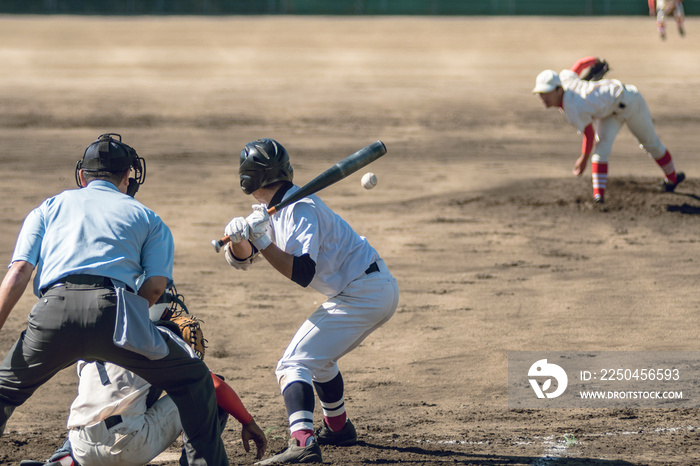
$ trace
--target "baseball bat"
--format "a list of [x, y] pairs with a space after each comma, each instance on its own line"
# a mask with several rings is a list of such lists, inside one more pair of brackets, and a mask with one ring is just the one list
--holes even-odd
[[[342, 160], [322, 173], [302, 187], [295, 193], [274, 206], [268, 208], [268, 213], [270, 216], [291, 204], [292, 204], [303, 198], [313, 194], [343, 179], [386, 154], [387, 150], [382, 141], [376, 141]], [[222, 247], [230, 241], [230, 237], [226, 236], [218, 240], [212, 240], [212, 245], [217, 253], [219, 252]]]

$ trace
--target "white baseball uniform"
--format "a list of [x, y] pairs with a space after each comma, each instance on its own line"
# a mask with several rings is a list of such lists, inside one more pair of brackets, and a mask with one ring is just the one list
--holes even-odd
[[684, 35], [683, 25], [685, 18], [682, 0], [649, 0], [649, 7], [652, 12], [655, 10], [656, 14], [656, 20], [658, 31], [663, 39], [665, 36], [665, 21], [668, 16], [673, 16], [677, 24], [680, 35]]
[[[151, 384], [132, 372], [114, 364], [79, 361], [77, 367], [79, 378], [78, 395], [72, 404], [67, 424], [73, 457], [82, 465], [127, 465], [146, 464], [171, 445], [183, 433], [178, 408], [169, 396], [164, 395], [149, 408], [145, 404]], [[197, 357], [190, 347], [168, 329], [158, 328], [167, 333], [195, 358]], [[117, 415], [121, 418], [118, 423], [108, 426], [105, 421]]]
[[615, 138], [625, 123], [644, 149], [656, 160], [664, 156], [666, 148], [660, 140], [655, 130], [649, 109], [643, 97], [635, 86], [626, 85], [615, 79], [605, 79], [598, 81], [581, 80], [575, 72], [570, 70], [562, 70], [559, 75], [564, 90], [562, 114], [581, 134], [589, 124], [593, 124], [597, 136], [592, 162], [607, 164]]
[[[316, 265], [315, 274], [309, 286], [323, 294], [328, 298], [300, 327], [277, 364], [276, 373], [282, 392], [292, 382], [328, 382], [339, 373], [337, 360], [356, 347], [371, 333], [390, 319], [398, 305], [398, 286], [383, 260], [365, 238], [359, 235], [339, 216], [330, 209], [317, 196], [313, 195], [301, 200], [273, 215], [270, 220], [269, 231], [273, 241], [280, 249], [297, 257], [307, 253]], [[299, 187], [293, 185], [284, 195], [284, 199], [297, 191]], [[368, 267], [374, 264], [378, 267], [378, 271]]]

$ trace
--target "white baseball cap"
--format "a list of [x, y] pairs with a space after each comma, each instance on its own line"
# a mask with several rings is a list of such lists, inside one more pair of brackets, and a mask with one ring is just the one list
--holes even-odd
[[544, 70], [537, 76], [536, 81], [536, 85], [532, 92], [535, 93], [545, 93], [550, 92], [554, 90], [559, 86], [561, 86], [561, 81], [559, 77], [558, 73], [552, 70]]

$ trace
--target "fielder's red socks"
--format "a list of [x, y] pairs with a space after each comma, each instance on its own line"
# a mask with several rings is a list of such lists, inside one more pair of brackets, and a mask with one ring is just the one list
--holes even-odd
[[344, 385], [341, 373], [340, 373], [330, 381], [324, 383], [314, 382], [314, 386], [318, 395], [323, 411], [325, 424], [334, 432], [337, 432], [343, 429], [346, 423], [347, 417], [344, 404]]
[[296, 381], [287, 386], [284, 390], [283, 395], [288, 414], [290, 433], [291, 437], [296, 439], [299, 446], [307, 446], [314, 437], [313, 425], [314, 397], [314, 391], [311, 385], [302, 381]]
[[608, 173], [608, 164], [600, 162], [592, 162], [592, 177], [593, 191], [594, 199], [602, 201], [604, 199]]
[[668, 182], [675, 184], [677, 181], [675, 166], [670, 152], [667, 149], [662, 157], [658, 159], [655, 159], [656, 162], [663, 171]]

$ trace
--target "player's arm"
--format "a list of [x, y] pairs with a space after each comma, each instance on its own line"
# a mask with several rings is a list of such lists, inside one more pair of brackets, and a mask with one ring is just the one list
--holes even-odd
[[163, 294], [164, 293], [168, 283], [168, 278], [161, 276], [152, 276], [147, 279], [144, 282], [139, 288], [138, 295], [148, 300], [151, 307]]
[[570, 70], [575, 72], [578, 76], [584, 70], [595, 64], [597, 61], [597, 57], [584, 57], [577, 61], [570, 69]]
[[247, 270], [258, 257], [258, 251], [249, 240], [250, 234], [250, 229], [245, 217], [234, 217], [225, 228], [224, 233], [231, 239], [224, 250], [226, 260], [232, 267], [242, 270]]
[[34, 267], [31, 263], [19, 260], [12, 263], [0, 286], [0, 330], [4, 325], [5, 321], [23, 294], [31, 279]]
[[307, 287], [314, 278], [316, 264], [307, 253], [300, 256], [295, 256], [282, 250], [274, 244], [271, 244], [261, 251], [264, 258], [277, 270], [286, 277], [303, 287]]
[[591, 153], [595, 139], [595, 132], [592, 123], [586, 126], [583, 132], [582, 151], [581, 156], [577, 160], [573, 172], [577, 176], [582, 175], [586, 169], [587, 163]]
[[[296, 256], [285, 251], [279, 248], [276, 244], [272, 243], [268, 230], [269, 222], [269, 216], [265, 204], [253, 205], [253, 212], [245, 219], [249, 227], [250, 238], [250, 242], [255, 249], [259, 250], [265, 259], [277, 270], [284, 276], [304, 287], [308, 286], [312, 280], [315, 274], [315, 263], [307, 253], [300, 256]], [[298, 224], [296, 228], [302, 228]]]
[[257, 451], [256, 458], [261, 459], [265, 452], [267, 445], [267, 440], [263, 432], [256, 423], [252, 415], [247, 411], [239, 397], [229, 385], [219, 377], [212, 373], [211, 374], [214, 384], [218, 406], [238, 420], [242, 425], [241, 436], [246, 453], [250, 451], [249, 441], [253, 440], [256, 445]]
[[236, 243], [230, 242], [228, 244], [228, 251], [235, 259], [239, 261], [243, 261], [250, 258], [254, 254], [254, 250], [252, 244], [248, 241], [241, 241]]

